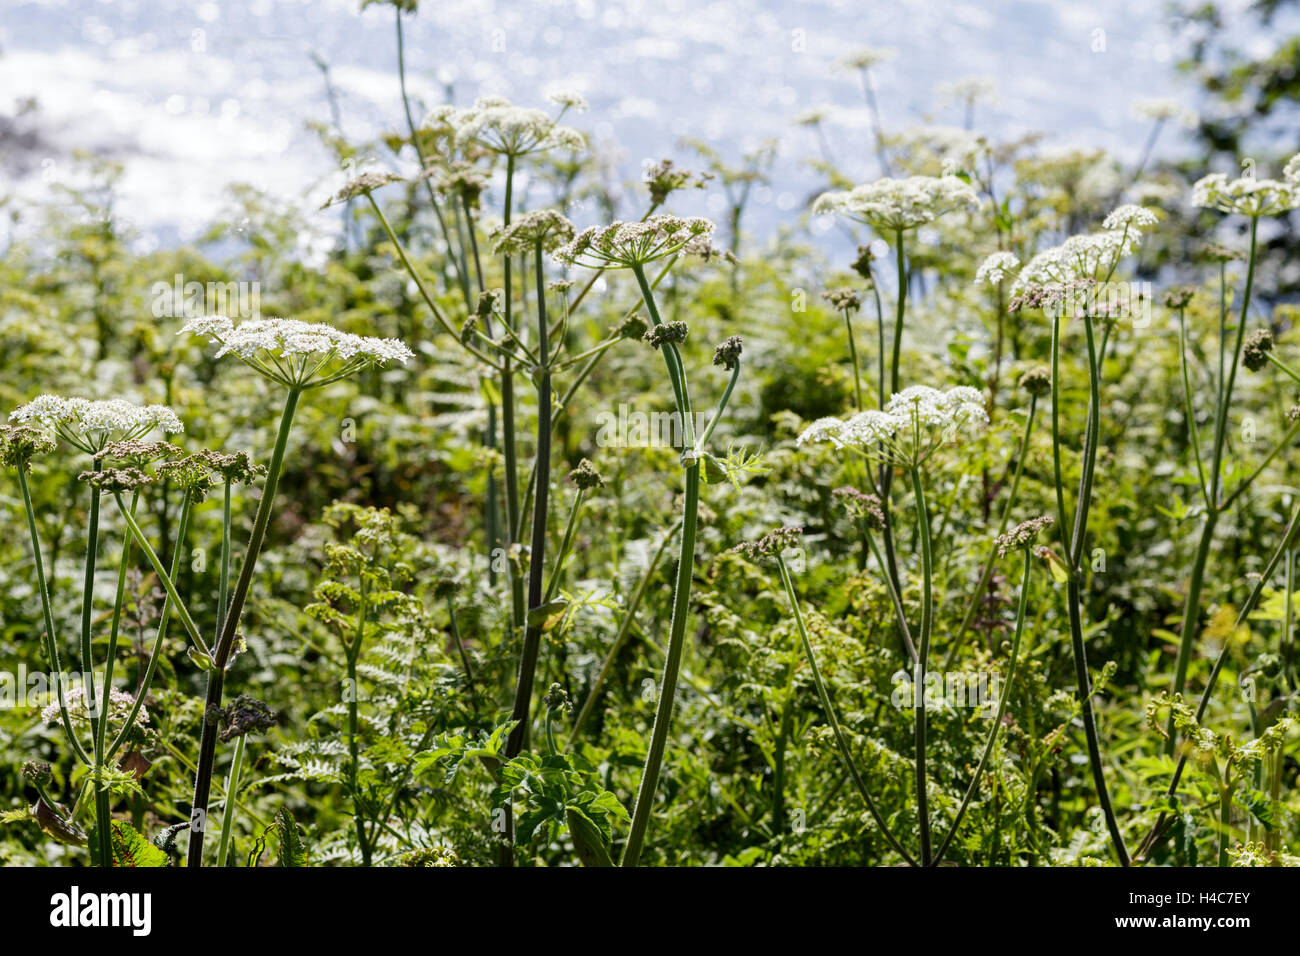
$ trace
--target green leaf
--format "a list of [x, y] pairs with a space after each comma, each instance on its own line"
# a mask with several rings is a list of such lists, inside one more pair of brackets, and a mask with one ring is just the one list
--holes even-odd
[[289, 811], [282, 806], [276, 813], [272, 826], [275, 830], [279, 839], [279, 847], [277, 857], [279, 867], [307, 867], [308, 852], [300, 828]]
[[187, 655], [193, 664], [202, 671], [209, 672], [213, 670], [215, 665], [213, 659], [206, 653], [192, 646], [187, 649]]
[[[155, 868], [166, 867], [171, 864], [171, 859], [164, 851], [155, 846], [125, 821], [113, 820], [111, 826], [111, 838], [112, 866], [117, 867], [142, 868]], [[89, 843], [92, 866], [103, 866], [96, 829], [92, 828]]]
[[528, 611], [527, 620], [528, 627], [537, 629], [543, 632], [549, 631], [562, 620], [568, 607], [568, 601], [563, 598], [556, 598]]
[[615, 865], [609, 853], [609, 849], [604, 836], [599, 827], [594, 823], [580, 810], [570, 805], [564, 810], [569, 831], [577, 854], [583, 866], [592, 867], [611, 867]]

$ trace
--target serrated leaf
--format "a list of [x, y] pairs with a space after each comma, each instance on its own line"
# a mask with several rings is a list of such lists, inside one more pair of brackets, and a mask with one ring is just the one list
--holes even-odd
[[[112, 866], [130, 868], [154, 868], [167, 867], [172, 863], [167, 853], [155, 846], [125, 821], [113, 820], [111, 824], [111, 838]], [[92, 828], [89, 843], [92, 866], [103, 866], [96, 828]]]

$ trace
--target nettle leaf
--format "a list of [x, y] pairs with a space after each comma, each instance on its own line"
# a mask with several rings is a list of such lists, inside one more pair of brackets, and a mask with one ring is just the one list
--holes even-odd
[[[172, 861], [168, 854], [150, 842], [127, 822], [113, 819], [111, 826], [111, 838], [112, 866], [117, 867], [142, 868], [156, 868], [170, 866]], [[97, 828], [92, 828], [89, 844], [92, 866], [103, 866], [97, 834]]]

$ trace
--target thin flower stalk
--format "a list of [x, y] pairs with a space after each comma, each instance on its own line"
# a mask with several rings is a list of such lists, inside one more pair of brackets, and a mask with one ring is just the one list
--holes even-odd
[[950, 844], [957, 832], [966, 811], [983, 775], [987, 762], [993, 751], [1002, 723], [1014, 678], [1022, 635], [1027, 615], [1029, 589], [1033, 557], [1032, 550], [1027, 547], [1023, 549], [1023, 570], [1014, 631], [1001, 693], [988, 738], [966, 791], [950, 826], [949, 831], [934, 854], [932, 866], [941, 863]]
[[775, 556], [783, 585], [794, 616], [802, 647], [824, 714], [835, 738], [837, 747], [858, 792], [881, 833], [894, 851], [911, 866], [918, 866], [917, 861], [902, 845], [894, 835], [881, 814], [858, 767], [852, 748], [841, 725], [823, 678], [803, 619], [796, 593], [785, 562], [778, 552]]
[[1080, 707], [1093, 783], [1112, 843], [1122, 865], [1129, 866], [1130, 860], [1112, 805], [1106, 781], [1092, 700], [1093, 692], [1087, 661], [1082, 618], [1082, 592], [1083, 574], [1081, 562], [1091, 500], [1100, 422], [1100, 355], [1095, 341], [1092, 309], [1087, 308], [1083, 317], [1087, 347], [1089, 382], [1089, 408], [1079, 486], [1073, 523], [1069, 523], [1065, 508], [1061, 462], [1059, 355], [1061, 309], [1053, 309], [1052, 356], [1052, 409], [1054, 474], [1059, 526], [1067, 563], [1067, 608], [1077, 688], [1076, 695]]
[[[1221, 297], [1219, 350], [1220, 382], [1218, 390], [1208, 482], [1204, 483], [1205, 518], [1190, 572], [1183, 609], [1181, 631], [1172, 684], [1172, 692], [1177, 695], [1185, 690], [1189, 664], [1200, 627], [1199, 622], [1204, 577], [1218, 520], [1227, 504], [1223, 495], [1223, 459], [1228, 431], [1228, 415], [1245, 337], [1246, 321], [1254, 283], [1258, 220], [1257, 216], [1251, 218], [1250, 246], [1242, 305], [1238, 317], [1237, 330], [1230, 357], [1226, 353], [1226, 300]], [[1173, 740], [1166, 741], [1166, 754], [1173, 755]], [[1187, 428], [1196, 431], [1195, 419], [1189, 419]], [[1226, 286], [1221, 269], [1221, 290]], [[1172, 729], [1172, 715], [1167, 732]]]
[[[225, 615], [224, 626], [212, 652], [204, 705], [204, 718], [196, 769], [186, 863], [187, 867], [201, 867], [209, 796], [217, 742], [216, 712], [221, 708], [226, 669], [235, 646], [240, 622], [272, 513], [294, 417], [302, 392], [297, 388], [290, 388], [287, 393], [261, 497], [241, 566]], [[187, 615], [177, 596], [177, 609], [184, 619]]]

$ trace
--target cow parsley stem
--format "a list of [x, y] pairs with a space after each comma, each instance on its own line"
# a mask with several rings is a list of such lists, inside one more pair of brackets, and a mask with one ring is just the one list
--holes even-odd
[[[241, 567], [224, 621], [224, 626], [212, 654], [212, 668], [209, 672], [194, 790], [186, 863], [188, 867], [201, 867], [209, 796], [217, 741], [216, 711], [221, 707], [226, 667], [234, 648], [240, 622], [272, 512], [294, 416], [302, 391], [292, 387], [287, 393], [279, 427], [258, 508]], [[183, 622], [196, 638], [192, 623], [178, 596], [171, 594]], [[162, 575], [155, 556], [150, 560]]]

